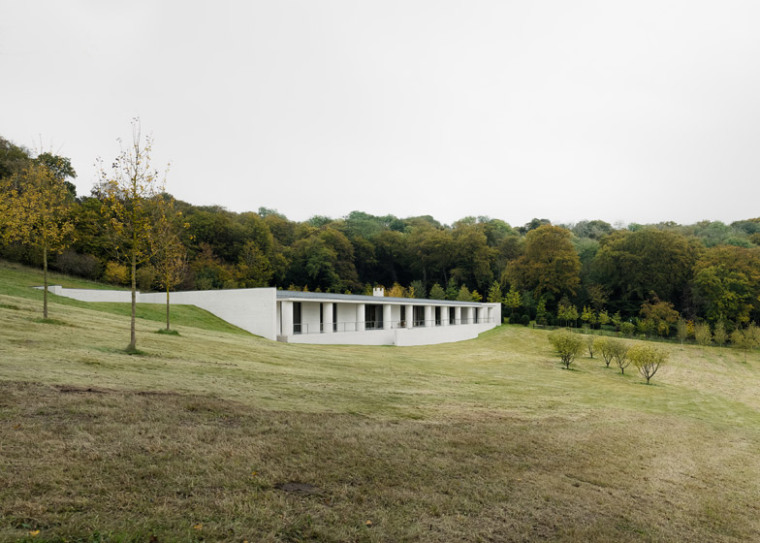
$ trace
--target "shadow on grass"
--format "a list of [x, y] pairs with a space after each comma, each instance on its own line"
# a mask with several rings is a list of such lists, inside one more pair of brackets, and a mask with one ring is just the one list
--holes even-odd
[[168, 329], [159, 329], [154, 333], [166, 335], [178, 336], [182, 335], [177, 331], [172, 329], [166, 330]]
[[654, 388], [660, 388], [664, 386], [662, 383], [652, 380], [649, 382], [644, 381], [646, 380], [640, 380], [633, 384], [641, 385]]
[[151, 356], [151, 353], [146, 352], [136, 348], [132, 349], [128, 347], [124, 348], [102, 347], [94, 347], [95, 350], [102, 352], [116, 354], [126, 354], [132, 356]]
[[58, 319], [46, 318], [37, 318], [32, 321], [38, 323], [55, 325], [62, 326], [69, 326], [73, 327], [74, 325]]

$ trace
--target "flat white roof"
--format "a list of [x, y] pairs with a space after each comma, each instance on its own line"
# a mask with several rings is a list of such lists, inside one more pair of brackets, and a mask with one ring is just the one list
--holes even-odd
[[409, 298], [404, 298], [384, 296], [382, 297], [378, 296], [312, 292], [277, 290], [277, 301], [306, 301], [363, 303], [386, 304], [411, 305], [465, 306], [470, 307], [492, 305], [487, 303], [444, 300]]

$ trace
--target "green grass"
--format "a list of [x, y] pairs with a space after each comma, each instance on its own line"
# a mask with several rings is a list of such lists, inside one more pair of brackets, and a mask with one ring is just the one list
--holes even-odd
[[156, 334], [158, 318], [138, 318], [138, 357], [123, 353], [129, 338], [129, 319], [103, 304], [74, 304], [51, 296], [50, 318], [66, 325], [39, 322], [42, 298], [28, 288], [37, 271], [0, 265], [0, 541], [369, 541], [599, 541], [760, 541], [760, 395], [760, 358], [734, 350], [663, 344], [671, 359], [648, 387], [637, 373], [623, 376], [599, 359], [580, 358], [566, 372], [551, 351], [546, 332], [512, 325], [495, 329], [472, 341], [427, 347], [390, 348], [280, 344], [227, 329], [189, 313], [177, 321], [179, 336]]
[[[43, 292], [35, 287], [43, 285], [42, 271], [15, 264], [0, 261], [0, 294], [15, 296], [39, 302], [40, 312], [42, 307]], [[211, 313], [193, 306], [171, 305], [171, 325], [188, 326], [236, 334], [249, 335], [249, 333], [220, 319]], [[49, 295], [60, 305], [98, 310], [127, 318], [131, 315], [131, 305], [127, 303], [89, 303], [68, 298]], [[108, 289], [125, 290], [108, 285], [55, 273], [49, 273], [48, 285], [61, 285], [67, 288], [100, 289]], [[141, 319], [164, 323], [166, 319], [165, 304], [136, 304], [136, 316]]]

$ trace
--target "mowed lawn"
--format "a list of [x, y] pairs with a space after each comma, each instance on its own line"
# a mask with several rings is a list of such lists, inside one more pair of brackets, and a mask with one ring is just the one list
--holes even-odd
[[[760, 356], [732, 349], [667, 344], [671, 361], [648, 387], [631, 366], [626, 375], [584, 355], [566, 372], [552, 352], [545, 332], [517, 326], [503, 326], [469, 342], [414, 348], [286, 345], [256, 338], [191, 307], [175, 308], [177, 337], [155, 333], [162, 325], [162, 307], [142, 306], [138, 326], [138, 356], [122, 352], [129, 340], [128, 307], [117, 304], [86, 304], [51, 296], [50, 321], [41, 320], [41, 293], [29, 287], [42, 281], [36, 270], [0, 263], [0, 541], [365, 541], [369, 542], [520, 541], [760, 541]], [[82, 287], [80, 280], [54, 276], [53, 282]]]

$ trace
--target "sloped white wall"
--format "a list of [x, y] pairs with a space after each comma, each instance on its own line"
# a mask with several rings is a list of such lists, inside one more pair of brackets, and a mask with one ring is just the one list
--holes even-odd
[[[252, 333], [276, 341], [276, 288], [257, 288], [255, 289], [240, 289], [176, 292], [171, 294], [170, 300], [171, 304], [184, 305], [194, 305], [206, 310], [232, 324]], [[137, 298], [139, 303], [166, 303], [166, 293], [150, 293], [141, 295]]]
[[[171, 305], [194, 305], [206, 310], [232, 324], [252, 333], [276, 341], [276, 288], [258, 288], [256, 289], [241, 289], [179, 292], [171, 293], [170, 300]], [[52, 285], [49, 290], [54, 294], [88, 302], [114, 302], [127, 303], [131, 302], [131, 293], [127, 291], [70, 289]], [[166, 293], [141, 293], [137, 292], [137, 303], [166, 304]]]

